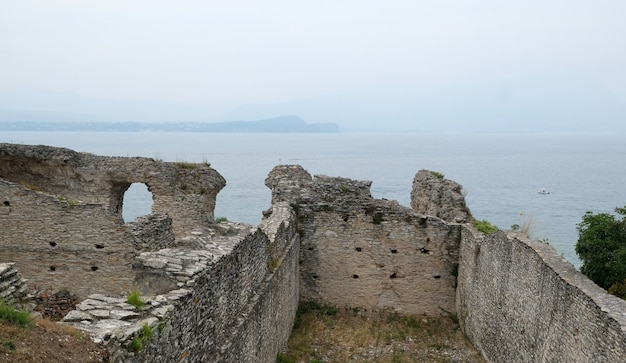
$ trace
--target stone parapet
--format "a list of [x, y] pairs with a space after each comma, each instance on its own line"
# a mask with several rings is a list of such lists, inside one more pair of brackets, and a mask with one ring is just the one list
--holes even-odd
[[518, 234], [501, 232], [485, 236], [466, 226], [462, 231], [461, 258], [456, 302], [459, 319], [467, 336], [490, 362], [623, 362], [626, 356], [626, 301], [608, 294], [579, 272], [548, 245], [527, 239]]

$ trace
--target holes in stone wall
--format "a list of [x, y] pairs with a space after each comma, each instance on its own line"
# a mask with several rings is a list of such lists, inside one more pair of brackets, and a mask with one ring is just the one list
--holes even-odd
[[393, 248], [392, 247], [391, 252], [393, 254], [395, 254], [399, 251], [397, 249]]
[[139, 217], [152, 213], [153, 196], [146, 184], [142, 183], [133, 183], [128, 188], [124, 194], [122, 205], [122, 216], [125, 222], [131, 221]]
[[314, 279], [318, 279], [318, 275], [312, 275], [313, 280]]
[[440, 279], [441, 277], [442, 276], [438, 274], [433, 276], [435, 279]]
[[422, 247], [421, 249], [420, 247], [420, 252], [426, 254], [430, 253], [429, 252], [429, 250], [424, 247]]
[[344, 214], [342, 217], [343, 221], [346, 222], [349, 220], [349, 216], [348, 214]]
[[48, 243], [50, 244], [49, 245], [52, 247], [56, 247], [57, 243], [53, 241], [52, 241]]
[[95, 248], [98, 249], [103, 249], [104, 247], [104, 245], [100, 244], [95, 244]]
[[358, 279], [359, 277], [359, 275], [355, 274], [354, 273], [352, 277], [354, 278], [352, 279]]
[[50, 266], [49, 269], [51, 271], [55, 271], [56, 269], [56, 267], [54, 266]]
[[8, 201], [4, 201], [3, 204], [5, 206], [10, 206], [10, 202]]
[[392, 279], [398, 278], [397, 277], [397, 276], [396, 272], [395, 272], [391, 274], [390, 277]]
[[96, 271], [98, 270], [98, 267], [96, 266], [91, 266], [91, 270], [95, 272]]
[[362, 248], [361, 247], [357, 247], [354, 249], [358, 252], [361, 252], [362, 250]]

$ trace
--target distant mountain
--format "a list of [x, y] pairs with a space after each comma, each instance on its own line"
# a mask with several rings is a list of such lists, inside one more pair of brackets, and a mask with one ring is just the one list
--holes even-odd
[[89, 121], [100, 122], [168, 122], [195, 121], [199, 122], [207, 120], [206, 111], [167, 100], [123, 100], [90, 98], [69, 92], [60, 92], [31, 89], [21, 89], [10, 91], [0, 92], [0, 121], [65, 122], [85, 122]]
[[194, 124], [196, 128], [188, 131], [217, 132], [271, 132], [278, 133], [282, 132], [289, 133], [297, 133], [301, 132], [312, 133], [332, 133], [339, 132], [339, 126], [334, 123], [320, 123], [308, 124], [303, 120], [296, 116], [283, 116], [257, 121], [238, 121]]
[[0, 130], [7, 131], [90, 131], [94, 132], [103, 131], [115, 131], [128, 132], [151, 131], [186, 132], [221, 132], [244, 133], [334, 133], [339, 132], [339, 125], [332, 123], [320, 123], [308, 124], [298, 116], [283, 116], [256, 121], [238, 121], [211, 123], [195, 122], [179, 122], [157, 123], [135, 122], [67, 122], [53, 121], [49, 122], [37, 121], [8, 121], [0, 116]]

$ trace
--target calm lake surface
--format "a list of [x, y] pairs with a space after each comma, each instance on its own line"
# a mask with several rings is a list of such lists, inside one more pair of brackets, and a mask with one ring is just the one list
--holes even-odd
[[[182, 133], [143, 132], [137, 133], [110, 132], [1, 132], [0, 142], [52, 145], [107, 156], [144, 156], [170, 161], [208, 162], [226, 178], [227, 185], [218, 196], [215, 216], [255, 224], [261, 220], [261, 212], [270, 207], [270, 192], [264, 184], [264, 179], [273, 167], [280, 164], [299, 164], [312, 174], [321, 174], [373, 181], [372, 193], [375, 198], [394, 199], [409, 207], [412, 178], [421, 169], [437, 171], [464, 186], [467, 202], [475, 218], [488, 220], [504, 230], [529, 219], [533, 238], [547, 241], [578, 268], [580, 263], [574, 251], [577, 235], [576, 227], [585, 211], [612, 213], [615, 207], [626, 206], [626, 135], [603, 134], [467, 134], [379, 133], [298, 134]], [[125, 199], [124, 218], [128, 220], [149, 211], [150, 197], [147, 191], [133, 187]], [[540, 188], [545, 188], [550, 194], [538, 194]]]

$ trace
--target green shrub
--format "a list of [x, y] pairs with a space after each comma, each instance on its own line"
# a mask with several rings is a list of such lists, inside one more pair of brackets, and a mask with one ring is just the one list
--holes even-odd
[[129, 304], [133, 306], [138, 310], [142, 310], [145, 306], [146, 305], [145, 301], [141, 298], [141, 294], [137, 291], [135, 290], [131, 292], [131, 294], [127, 297], [126, 302]]
[[143, 324], [142, 328], [128, 345], [128, 350], [135, 352], [142, 350], [144, 346], [148, 343], [151, 338], [153, 334], [153, 328], [147, 324]]
[[128, 350], [133, 352], [137, 352], [143, 349], [143, 344], [140, 338], [136, 336], [133, 339], [129, 344], [128, 346]]
[[227, 217], [219, 217], [215, 219], [215, 223], [219, 223], [217, 224], [228, 221]]
[[626, 279], [622, 281], [614, 283], [608, 290], [608, 293], [618, 297], [622, 299], [626, 299]]
[[498, 231], [498, 228], [490, 223], [489, 221], [485, 220], [480, 220], [474, 219], [473, 222], [474, 227], [479, 231], [483, 233], [488, 234], [494, 233]]
[[0, 300], [0, 320], [4, 321], [10, 324], [19, 326], [25, 328], [30, 327], [32, 320], [31, 315], [29, 312], [16, 309]]
[[583, 262], [580, 271], [601, 287], [607, 290], [616, 284], [613, 290], [619, 297], [620, 286], [626, 278], [626, 207], [615, 209], [616, 214], [622, 216], [621, 220], [612, 214], [604, 213], [595, 214], [588, 211], [582, 218], [582, 222], [577, 226], [579, 237], [574, 249]]

